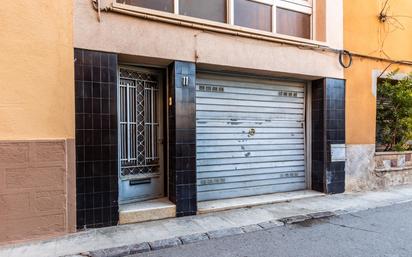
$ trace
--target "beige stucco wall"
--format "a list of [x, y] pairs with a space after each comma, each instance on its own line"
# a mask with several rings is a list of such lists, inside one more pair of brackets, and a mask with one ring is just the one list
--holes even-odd
[[[375, 151], [376, 125], [376, 77], [383, 71], [391, 72], [398, 69], [402, 73], [412, 72], [412, 66], [393, 64], [388, 61], [380, 61], [369, 58], [354, 57], [352, 66], [345, 70], [346, 88], [346, 130], [347, 152], [346, 175], [346, 191], [355, 191], [381, 189], [391, 185], [410, 182], [410, 171], [401, 172], [379, 173], [374, 172], [375, 161], [374, 159]], [[344, 4], [344, 48], [355, 53], [377, 57], [404, 60], [412, 60], [412, 48], [410, 42], [412, 35], [412, 20], [406, 17], [399, 17], [399, 21], [405, 29], [397, 29], [388, 23], [384, 24], [379, 21], [378, 16], [385, 1], [367, 0], [358, 1], [354, 0], [346, 0]], [[412, 12], [412, 1], [408, 0], [389, 1], [389, 10], [388, 15], [401, 16]], [[386, 38], [383, 44], [380, 39]]]
[[[90, 1], [75, 0], [74, 21], [74, 46], [80, 48], [112, 52], [134, 56], [156, 58], [166, 60], [177, 60], [195, 62], [202, 65], [226, 67], [231, 69], [276, 72], [286, 76], [303, 75], [315, 77], [328, 77], [343, 78], [343, 71], [338, 62], [336, 54], [319, 51], [305, 50], [270, 42], [213, 32], [208, 32], [196, 29], [147, 20], [122, 14], [102, 12], [101, 23], [97, 19], [97, 13], [92, 7]], [[326, 18], [327, 22], [326, 30], [327, 44], [334, 48], [341, 48], [343, 39], [342, 0], [330, 0], [327, 4]], [[102, 1], [104, 5], [111, 1]]]
[[[412, 48], [410, 42], [412, 35], [412, 20], [409, 16], [412, 11], [412, 1], [408, 0], [404, 0], [390, 1], [388, 4], [389, 10], [386, 15], [393, 16], [386, 24], [380, 22], [378, 17], [385, 0], [364, 0], [360, 1], [352, 0], [346, 0], [344, 3], [344, 11], [345, 15], [344, 24], [344, 28], [345, 36], [344, 40], [345, 48], [355, 52], [382, 57], [389, 57], [398, 60], [412, 60]], [[385, 39], [382, 45], [382, 41], [385, 37]], [[399, 26], [403, 26], [402, 30]]]
[[[377, 57], [390, 58], [397, 60], [412, 60], [412, 48], [410, 42], [412, 35], [412, 19], [405, 17], [399, 17], [399, 21], [405, 29], [397, 29], [392, 25], [379, 22], [378, 17], [381, 7], [385, 1], [368, 0], [356, 1], [351, 1], [345, 1], [344, 8], [345, 13], [344, 24], [344, 30], [345, 36], [344, 41], [345, 49], [353, 52]], [[374, 70], [382, 71], [387, 68], [388, 72], [398, 70], [404, 73], [412, 72], [412, 66], [401, 65], [393, 64], [388, 67], [391, 62], [378, 61], [366, 58], [354, 58], [353, 64], [350, 68], [345, 70], [345, 77], [347, 81], [346, 102], [346, 135], [348, 144], [375, 144], [376, 131], [376, 97], [373, 93], [373, 77], [372, 75]], [[390, 9], [387, 15], [396, 15], [401, 16], [412, 11], [412, 1], [408, 0], [400, 0], [389, 3]], [[384, 44], [380, 42], [379, 37], [385, 38]]]
[[0, 115], [0, 140], [33, 139], [66, 138], [74, 138], [74, 84], [72, 19], [73, 7], [73, 1], [69, 0], [52, 1], [48, 0], [20, 0], [18, 1], [2, 1], [0, 11]]
[[71, 0], [20, 0], [16, 1], [2, 1], [0, 9], [0, 155], [0, 244], [46, 238], [75, 231], [76, 225], [75, 188], [74, 99], [73, 4]]

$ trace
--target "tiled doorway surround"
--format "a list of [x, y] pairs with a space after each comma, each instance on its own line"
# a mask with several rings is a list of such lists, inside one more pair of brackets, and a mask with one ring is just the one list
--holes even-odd
[[[118, 56], [115, 54], [76, 49], [75, 54], [76, 88], [76, 117], [77, 225], [77, 229], [116, 225], [119, 221], [118, 185], [118, 154], [117, 79]], [[196, 65], [192, 63], [176, 61], [167, 66], [167, 122], [167, 177], [165, 194], [175, 206], [175, 216], [197, 215], [196, 162]], [[312, 82], [312, 159], [312, 189], [327, 193], [340, 193], [344, 191], [344, 160], [335, 161], [332, 157], [332, 148], [345, 143], [345, 114], [345, 80], [326, 78]]]

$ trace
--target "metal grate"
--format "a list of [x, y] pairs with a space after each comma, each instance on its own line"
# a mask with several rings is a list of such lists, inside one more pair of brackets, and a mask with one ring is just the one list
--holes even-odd
[[159, 124], [157, 114], [158, 84], [157, 77], [152, 74], [136, 71], [131, 69], [121, 68], [120, 71], [120, 122], [121, 140], [120, 145], [121, 151], [121, 176], [135, 178], [145, 178], [157, 176], [159, 171], [159, 161], [157, 145]]

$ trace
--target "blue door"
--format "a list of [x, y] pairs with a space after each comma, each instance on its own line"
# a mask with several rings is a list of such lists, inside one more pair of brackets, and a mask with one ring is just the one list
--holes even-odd
[[119, 99], [119, 149], [120, 162], [119, 185], [119, 203], [127, 203], [164, 197], [164, 172], [163, 149], [163, 116], [162, 95], [163, 91], [162, 74], [156, 71], [141, 68], [129, 67], [119, 67], [119, 87], [118, 91]]

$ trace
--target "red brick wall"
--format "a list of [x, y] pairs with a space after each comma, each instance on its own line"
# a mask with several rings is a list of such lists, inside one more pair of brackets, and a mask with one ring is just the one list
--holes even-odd
[[32, 141], [0, 142], [0, 244], [48, 237], [75, 231], [75, 196], [74, 152], [74, 145], [73, 140], [55, 140], [53, 141]]

